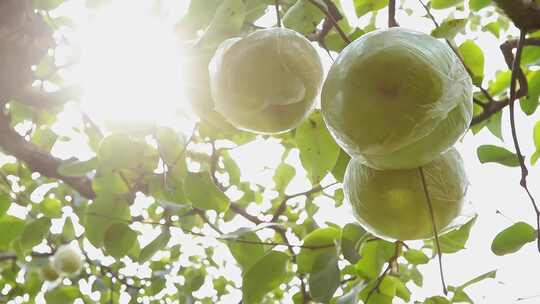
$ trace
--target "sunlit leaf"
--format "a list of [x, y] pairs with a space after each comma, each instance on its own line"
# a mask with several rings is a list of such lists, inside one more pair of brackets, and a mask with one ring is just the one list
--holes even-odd
[[497, 234], [492, 243], [491, 248], [492, 252], [497, 255], [504, 255], [516, 252], [520, 249], [526, 244], [532, 242], [536, 240], [537, 236], [536, 230], [530, 225], [524, 222], [518, 222], [505, 229]]
[[264, 295], [282, 284], [286, 276], [286, 268], [289, 257], [288, 255], [282, 252], [274, 251], [270, 251], [262, 258], [258, 262], [251, 266], [243, 276], [242, 282], [243, 302], [247, 304], [257, 304], [262, 302]]
[[327, 129], [323, 121], [320, 111], [316, 111], [297, 128], [295, 138], [296, 143], [300, 152], [300, 159], [303, 166], [309, 174], [310, 179], [314, 185], [321, 181], [329, 171], [333, 169], [339, 157], [340, 149]]
[[482, 163], [498, 163], [502, 165], [511, 167], [515, 167], [519, 166], [519, 161], [517, 155], [513, 153], [502, 147], [497, 146], [493, 145], [481, 145], [477, 150], [478, 159]]

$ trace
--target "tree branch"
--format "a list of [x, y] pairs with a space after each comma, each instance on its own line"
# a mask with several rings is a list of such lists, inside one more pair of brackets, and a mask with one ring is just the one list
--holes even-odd
[[516, 86], [517, 80], [519, 77], [521, 55], [524, 46], [526, 31], [522, 29], [521, 31], [519, 40], [517, 46], [516, 55], [512, 62], [511, 69], [512, 70], [510, 86], [510, 96], [509, 103], [510, 121], [512, 137], [514, 145], [521, 169], [521, 174], [520, 185], [523, 187], [527, 194], [535, 211], [537, 223], [537, 245], [539, 253], [540, 251], [540, 210], [527, 185], [528, 170], [523, 156], [520, 147], [517, 134], [515, 118], [515, 110], [514, 108], [517, 97]]
[[27, 141], [11, 128], [8, 116], [0, 114], [0, 148], [25, 163], [30, 169], [47, 177], [57, 179], [70, 186], [77, 191], [83, 196], [90, 199], [96, 197], [92, 188], [90, 179], [77, 177], [68, 177], [60, 175], [56, 170], [65, 162], [41, 150], [33, 144]]
[[[500, 111], [504, 108], [509, 105], [509, 98], [506, 98], [499, 101], [493, 100], [493, 99], [486, 103], [483, 112], [472, 118], [471, 126], [482, 122], [488, 119], [493, 115]], [[512, 68], [514, 57], [512, 53], [512, 49], [516, 48], [518, 44], [518, 40], [514, 39], [507, 41], [500, 46], [502, 52], [506, 62], [509, 68]], [[520, 88], [516, 93], [515, 98], [516, 100], [521, 98], [527, 96], [528, 92], [528, 85], [527, 80], [521, 68], [519, 68], [517, 77], [519, 77]], [[540, 39], [530, 38], [524, 40], [523, 43], [524, 46], [540, 46]]]
[[19, 103], [29, 106], [41, 109], [49, 109], [62, 106], [66, 102], [80, 95], [80, 88], [73, 86], [75, 87], [68, 87], [58, 91], [49, 93], [33, 87], [29, 87], [22, 89], [14, 94], [13, 96], [6, 96], [0, 97], [0, 102], [6, 102], [12, 99]]
[[[324, 23], [328, 23], [334, 27], [340, 36], [347, 44], [351, 43], [350, 39], [337, 23], [342, 17], [337, 8], [333, 2], [329, 0], [323, 0], [327, 7], [315, 0], [307, 0], [312, 4], [324, 13], [326, 17], [323, 25], [323, 31], [325, 28]], [[329, 31], [330, 28], [327, 26], [328, 29], [323, 34], [319, 34], [315, 41], [319, 41], [324, 40], [324, 38]]]
[[286, 204], [290, 199], [301, 196], [309, 196], [316, 193], [323, 191], [323, 190], [328, 188], [337, 184], [337, 182], [335, 182], [328, 185], [323, 187], [324, 186], [319, 185], [309, 190], [302, 192], [290, 195], [285, 195], [285, 196], [278, 207], [275, 211], [271, 220], [271, 222], [276, 222], [279, 217], [279, 216], [283, 214], [286, 208]]
[[538, 29], [540, 29], [540, 5], [531, 0], [493, 0], [508, 16], [516, 26], [523, 31], [528, 32]]
[[390, 0], [388, 6], [388, 27], [398, 27], [399, 25], [396, 20], [395, 16], [396, 12], [396, 5], [395, 0]]

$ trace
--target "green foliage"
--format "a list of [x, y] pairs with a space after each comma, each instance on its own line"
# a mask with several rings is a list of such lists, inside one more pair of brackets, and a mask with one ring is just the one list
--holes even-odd
[[466, 19], [450, 19], [443, 22], [436, 28], [431, 32], [431, 35], [437, 38], [453, 39], [456, 35], [464, 30], [467, 24], [468, 20]]
[[474, 84], [481, 85], [484, 75], [484, 56], [482, 50], [475, 42], [471, 40], [467, 40], [459, 46], [459, 52], [464, 60], [465, 64], [470, 70], [473, 76], [472, 78]]
[[533, 227], [528, 224], [524, 222], [518, 222], [498, 233], [494, 239], [492, 243], [491, 248], [492, 252], [497, 255], [504, 255], [516, 252], [520, 249], [527, 243], [535, 241], [537, 239], [537, 235], [536, 231]]
[[536, 149], [535, 153], [531, 156], [531, 164], [534, 165], [537, 161], [540, 156], [540, 121], [535, 124], [533, 132], [533, 139]]
[[300, 159], [303, 166], [307, 171], [312, 184], [317, 184], [324, 178], [329, 171], [333, 169], [338, 159], [340, 151], [339, 147], [327, 130], [320, 112], [316, 111], [296, 129], [295, 141], [300, 152]]
[[[283, 17], [283, 25], [288, 28], [292, 29], [302, 34], [306, 34], [314, 32], [318, 24], [320, 23], [324, 16], [324, 13], [318, 8], [307, 0], [298, 0], [295, 4], [288, 9], [286, 14]], [[324, 5], [321, 1], [320, 4]]]
[[185, 179], [184, 188], [186, 191], [186, 195], [193, 207], [205, 210], [215, 210], [219, 212], [225, 212], [229, 206], [230, 202], [228, 198], [214, 183], [211, 179], [210, 175], [206, 172], [193, 173], [189, 172]]
[[258, 262], [251, 266], [243, 276], [242, 282], [243, 300], [246, 304], [253, 304], [260, 303], [266, 293], [271, 291], [279, 286], [286, 276], [286, 269], [289, 258], [285, 253], [276, 251], [270, 251], [264, 256]]
[[161, 234], [143, 248], [142, 249], [139, 256], [138, 262], [143, 263], [153, 257], [155, 253], [162, 249], [167, 245], [169, 241], [171, 236], [169, 231], [168, 230], [164, 230]]
[[502, 147], [491, 145], [483, 145], [477, 148], [477, 153], [478, 157], [481, 163], [498, 163], [502, 165], [511, 167], [515, 167], [519, 166], [519, 161], [517, 155], [513, 153]]

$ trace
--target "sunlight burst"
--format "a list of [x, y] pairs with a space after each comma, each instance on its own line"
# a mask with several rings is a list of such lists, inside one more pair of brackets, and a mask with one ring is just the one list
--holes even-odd
[[189, 107], [183, 100], [181, 87], [182, 81], [182, 73], [180, 65], [181, 49], [173, 33], [173, 27], [153, 15], [149, 7], [129, 1], [129, 4], [118, 1], [99, 12], [92, 21], [81, 31], [82, 45], [82, 55], [81, 62], [84, 93], [82, 100], [83, 110], [99, 121], [107, 123], [140, 123], [178, 124], [179, 120], [186, 120]]

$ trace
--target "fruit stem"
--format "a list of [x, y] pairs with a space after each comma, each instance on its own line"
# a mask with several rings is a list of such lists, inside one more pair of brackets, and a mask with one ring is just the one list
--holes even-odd
[[274, 3], [276, 13], [277, 23], [277, 27], [281, 28], [282, 27], [282, 23], [281, 18], [279, 4], [279, 0], [275, 0]]
[[442, 261], [442, 255], [440, 245], [438, 230], [436, 225], [434, 212], [426, 181], [424, 172], [422, 167], [419, 167], [419, 172], [423, 188], [431, 219], [432, 226], [435, 239], [436, 246], [439, 265], [439, 270], [444, 294], [447, 295], [448, 291], [446, 285], [444, 275]]

